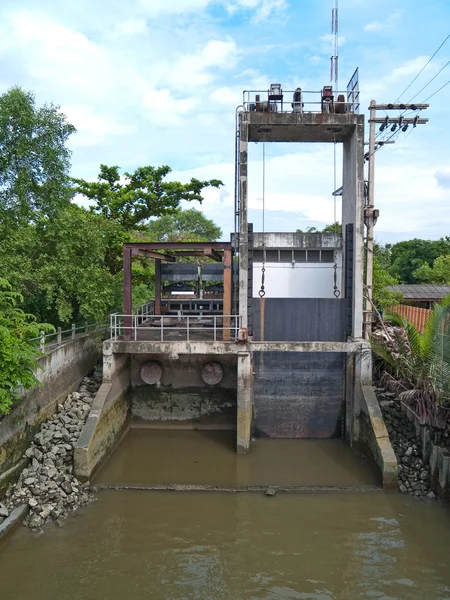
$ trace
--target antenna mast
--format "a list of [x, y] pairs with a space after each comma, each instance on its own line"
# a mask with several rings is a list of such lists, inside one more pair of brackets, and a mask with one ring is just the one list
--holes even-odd
[[333, 0], [331, 27], [332, 53], [330, 60], [330, 84], [334, 87], [335, 91], [338, 91], [338, 0]]

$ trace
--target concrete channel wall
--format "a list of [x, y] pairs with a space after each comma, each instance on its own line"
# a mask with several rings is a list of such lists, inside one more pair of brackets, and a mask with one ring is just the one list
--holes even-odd
[[129, 424], [129, 401], [127, 396], [130, 384], [129, 357], [123, 355], [116, 363], [116, 371], [111, 381], [103, 382], [97, 393], [85, 425], [75, 446], [74, 453], [74, 468], [75, 476], [82, 481], [89, 480], [92, 474], [119, 441], [128, 428]]
[[65, 399], [66, 395], [78, 387], [82, 379], [95, 365], [101, 356], [100, 350], [92, 338], [92, 334], [86, 334], [69, 341], [47, 353], [39, 362], [41, 367], [36, 374], [40, 385], [25, 393], [19, 405], [0, 422], [0, 496], [4, 493], [10, 482], [14, 481], [28, 461], [23, 459], [23, 455], [42, 422], [49, 418], [55, 411], [58, 403]]
[[385, 425], [381, 411], [374, 389], [371, 385], [362, 385], [362, 402], [359, 420], [359, 444], [365, 452], [378, 467], [384, 489], [397, 491], [398, 487], [398, 466], [397, 459], [391, 444], [388, 432]]

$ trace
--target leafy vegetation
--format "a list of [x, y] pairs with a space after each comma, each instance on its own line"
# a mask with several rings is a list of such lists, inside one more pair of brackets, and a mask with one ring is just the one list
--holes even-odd
[[0, 415], [9, 413], [14, 402], [19, 399], [18, 388], [29, 389], [38, 382], [34, 374], [37, 367], [40, 354], [37, 344], [30, 343], [30, 339], [39, 336], [41, 331], [49, 332], [54, 331], [53, 327], [47, 324], [37, 323], [34, 316], [26, 313], [19, 307], [24, 298], [17, 292], [13, 291], [12, 287], [6, 279], [0, 277]]
[[385, 380], [391, 389], [399, 394], [400, 399], [414, 410], [423, 423], [429, 424], [437, 430], [442, 431], [448, 422], [450, 415], [450, 295], [440, 303], [435, 305], [423, 333], [421, 333], [408, 320], [395, 315], [388, 316], [390, 322], [400, 327], [394, 331], [390, 346], [372, 337], [372, 348], [377, 355], [382, 358], [386, 366]]
[[166, 242], [187, 241], [217, 241], [222, 235], [222, 229], [211, 220], [204, 216], [202, 212], [193, 208], [186, 210], [179, 209], [150, 222], [148, 229], [150, 237], [156, 241]]
[[430, 273], [436, 260], [440, 257], [450, 255], [450, 237], [446, 237], [439, 240], [426, 240], [416, 239], [400, 242], [389, 247], [389, 266], [388, 264], [389, 273], [401, 283], [440, 283], [434, 280], [433, 275], [441, 275], [439, 270], [435, 273]]
[[434, 260], [432, 268], [426, 262], [413, 273], [416, 280], [425, 283], [446, 284], [450, 284], [450, 254], [440, 256]]
[[70, 164], [70, 150], [65, 146], [69, 137], [76, 129], [67, 122], [66, 118], [55, 105], [36, 106], [34, 95], [15, 86], [0, 97], [0, 229], [2, 234], [6, 228], [34, 221], [42, 216], [52, 216], [63, 206], [68, 204], [73, 194], [68, 175]]
[[117, 166], [109, 167], [101, 164], [97, 182], [91, 182], [80, 179], [72, 179], [76, 185], [75, 191], [85, 196], [95, 203], [91, 210], [101, 213], [105, 218], [118, 222], [125, 231], [131, 231], [145, 227], [145, 223], [152, 217], [156, 217], [175, 212], [182, 200], [202, 202], [203, 198], [201, 194], [204, 188], [212, 186], [217, 188], [224, 184], [220, 181], [215, 179], [208, 181], [200, 181], [194, 178], [186, 185], [176, 181], [166, 181], [165, 178], [171, 173], [171, 168], [167, 166], [155, 167], [147, 166], [136, 169], [133, 173], [126, 173], [121, 177]]

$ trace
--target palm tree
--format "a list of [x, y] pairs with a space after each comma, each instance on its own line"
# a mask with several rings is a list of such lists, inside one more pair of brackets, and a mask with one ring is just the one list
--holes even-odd
[[400, 327], [394, 331], [389, 347], [372, 336], [371, 342], [373, 351], [384, 361], [385, 367], [383, 382], [387, 387], [398, 394], [399, 399], [416, 413], [422, 424], [428, 424], [438, 431], [443, 432], [450, 418], [450, 295], [440, 303], [435, 305], [431, 312], [423, 333], [419, 332], [415, 326], [406, 319], [393, 314], [385, 318]]

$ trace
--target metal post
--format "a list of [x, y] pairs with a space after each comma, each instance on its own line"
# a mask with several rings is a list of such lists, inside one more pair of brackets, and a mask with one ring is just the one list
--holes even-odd
[[216, 335], [216, 323], [217, 317], [215, 314], [213, 317], [214, 336], [214, 341], [216, 341], [217, 340]]
[[46, 332], [42, 331], [40, 333], [40, 349], [43, 351], [45, 347], [45, 333]]
[[62, 342], [62, 334], [61, 327], [58, 327], [57, 330], [57, 345], [60, 346]]
[[190, 318], [188, 314], [186, 317], [186, 323], [187, 337], [187, 341], [191, 341], [189, 339], [189, 320]]
[[132, 307], [132, 249], [124, 245], [123, 252], [123, 301], [124, 323], [124, 339], [127, 340], [131, 339]]
[[88, 322], [85, 322], [85, 333], [87, 333], [89, 329], [89, 327]]
[[364, 317], [364, 337], [368, 340], [371, 330], [371, 317], [373, 293], [373, 259], [374, 237], [374, 224], [373, 220], [374, 198], [374, 180], [375, 150], [375, 131], [376, 101], [371, 99], [370, 108], [370, 122], [369, 145], [368, 191], [368, 216], [367, 237], [366, 248], [367, 252], [366, 257], [366, 293]]
[[164, 329], [164, 325], [163, 321], [164, 317], [165, 316], [161, 315], [161, 342], [165, 341], [164, 340], [164, 334], [163, 336]]
[[232, 311], [232, 250], [224, 250], [224, 279], [223, 284], [224, 288], [223, 301], [223, 340], [228, 341], [231, 339], [230, 318]]
[[155, 314], [160, 316], [161, 312], [161, 259], [155, 259]]
[[75, 339], [76, 335], [76, 328], [75, 324], [72, 324], [71, 329], [72, 330], [71, 335], [72, 339]]

